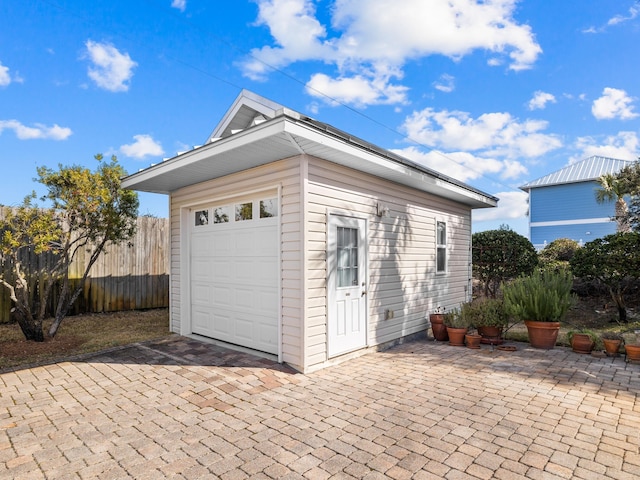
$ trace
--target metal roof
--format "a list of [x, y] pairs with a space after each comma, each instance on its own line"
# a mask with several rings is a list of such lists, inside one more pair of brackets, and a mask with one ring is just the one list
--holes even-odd
[[206, 144], [128, 176], [122, 180], [122, 187], [143, 191], [167, 194], [184, 187], [297, 155], [306, 154], [320, 158], [468, 205], [472, 208], [496, 207], [497, 198], [440, 173], [422, 166], [393, 153], [351, 136], [346, 133], [286, 108], [275, 111], [269, 109], [280, 105], [265, 101], [250, 92], [243, 91], [221, 123], [214, 131]]
[[533, 188], [570, 183], [575, 183], [595, 180], [606, 174], [616, 174], [623, 168], [634, 163], [634, 161], [617, 159], [598, 156], [592, 156], [532, 181], [520, 187], [521, 190], [527, 191]]

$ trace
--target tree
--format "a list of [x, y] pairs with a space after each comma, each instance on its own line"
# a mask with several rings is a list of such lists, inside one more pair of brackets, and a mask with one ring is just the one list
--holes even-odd
[[570, 270], [570, 261], [576, 251], [580, 246], [577, 241], [566, 238], [559, 238], [546, 245], [538, 255], [540, 267], [546, 271], [553, 271]]
[[[26, 198], [23, 204], [0, 221], [0, 252], [3, 262], [10, 262], [15, 278], [14, 284], [4, 277], [0, 277], [0, 283], [9, 289], [11, 298], [14, 303], [18, 321], [26, 338], [30, 340], [43, 341], [44, 337], [42, 330], [46, 308], [56, 282], [60, 282], [53, 322], [48, 332], [50, 337], [54, 337], [61, 323], [80, 294], [84, 283], [92, 266], [109, 244], [118, 244], [128, 241], [135, 233], [139, 202], [136, 192], [121, 189], [121, 179], [125, 173], [114, 155], [109, 162], [103, 160], [102, 155], [95, 155], [99, 167], [93, 172], [81, 166], [64, 167], [60, 165], [58, 172], [42, 166], [37, 169], [39, 182], [45, 186], [47, 192], [41, 199], [50, 202], [51, 208], [41, 210], [34, 205], [35, 193]], [[55, 258], [46, 271], [27, 272], [23, 262], [24, 252], [32, 248], [35, 254], [50, 253]], [[77, 253], [82, 250], [86, 251], [88, 260], [81, 280], [72, 287], [69, 276], [69, 268]], [[37, 294], [36, 305], [31, 302], [32, 294]]]
[[500, 284], [505, 281], [515, 278], [522, 274], [531, 274], [538, 263], [538, 258], [536, 250], [528, 239], [505, 226], [498, 229], [475, 233], [472, 237], [472, 256], [474, 277], [482, 283], [485, 295], [495, 298]]
[[576, 251], [570, 262], [574, 275], [586, 279], [600, 281], [609, 291], [612, 299], [616, 304], [621, 322], [628, 322], [624, 295], [630, 279], [640, 277], [640, 233], [634, 232], [619, 233], [614, 234], [599, 238], [587, 243]]
[[598, 178], [599, 187], [595, 193], [597, 203], [603, 203], [615, 200], [614, 220], [616, 221], [617, 226], [616, 228], [617, 232], [628, 232], [630, 229], [628, 207], [624, 196], [630, 193], [628, 182], [623, 178], [618, 175], [605, 174]]

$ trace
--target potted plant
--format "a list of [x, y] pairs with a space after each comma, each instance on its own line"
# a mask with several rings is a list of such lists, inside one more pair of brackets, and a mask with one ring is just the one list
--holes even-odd
[[516, 318], [524, 322], [527, 328], [531, 347], [545, 349], [552, 349], [555, 345], [560, 327], [560, 323], [565, 317], [574, 300], [571, 290], [573, 281], [571, 273], [566, 271], [542, 271], [537, 270], [529, 276], [522, 276], [504, 285], [502, 289], [506, 312]]
[[620, 347], [624, 344], [624, 338], [621, 334], [613, 332], [605, 332], [601, 334], [601, 339], [603, 344], [606, 355], [611, 356], [617, 356], [619, 352]]
[[487, 298], [474, 302], [476, 305], [473, 324], [482, 338], [481, 342], [487, 344], [498, 345], [503, 343], [502, 333], [508, 322], [508, 317], [505, 311], [502, 299]]
[[446, 327], [444, 323], [445, 311], [445, 307], [438, 306], [435, 311], [430, 314], [430, 320], [432, 332], [435, 340], [440, 341], [448, 341], [448, 336]]
[[476, 349], [480, 349], [481, 342], [483, 337], [474, 329], [469, 329], [465, 335], [465, 343], [467, 348]]
[[449, 311], [444, 314], [444, 323], [446, 327], [450, 345], [455, 346], [465, 346], [465, 334], [467, 333], [469, 325], [468, 322], [468, 318], [463, 315], [461, 308], [456, 308]]
[[567, 334], [567, 339], [573, 351], [577, 353], [588, 354], [593, 350], [598, 340], [597, 334], [591, 330], [585, 329], [578, 330], [570, 330]]
[[625, 356], [626, 361], [640, 361], [640, 344], [639, 339], [640, 331], [636, 331], [636, 343], [632, 344], [625, 344], [625, 350], [626, 358]]

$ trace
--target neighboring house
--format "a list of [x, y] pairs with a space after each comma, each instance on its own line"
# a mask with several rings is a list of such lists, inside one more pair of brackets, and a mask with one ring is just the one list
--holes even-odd
[[599, 204], [596, 200], [596, 191], [599, 187], [598, 180], [603, 174], [616, 174], [624, 167], [634, 162], [597, 156], [592, 156], [528, 183], [519, 188], [529, 193], [529, 239], [538, 250], [558, 238], [567, 238], [584, 243], [616, 232], [616, 223], [613, 219], [615, 212], [615, 200]]
[[170, 330], [185, 335], [196, 335], [269, 354], [303, 372], [321, 368], [348, 354], [386, 345], [427, 329], [427, 313], [439, 306], [451, 308], [469, 299], [471, 280], [471, 209], [497, 206], [497, 199], [473, 188], [245, 90], [241, 92], [205, 145], [124, 178], [123, 187], [170, 195], [171, 251]]

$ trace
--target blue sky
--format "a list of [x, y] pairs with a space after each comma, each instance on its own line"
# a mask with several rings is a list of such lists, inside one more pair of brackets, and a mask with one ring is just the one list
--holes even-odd
[[[0, 204], [15, 205], [40, 184], [33, 181], [38, 166], [79, 165], [95, 168], [94, 154], [115, 155], [130, 174], [203, 143], [241, 90], [247, 89], [500, 197], [499, 208], [474, 211], [474, 232], [504, 224], [527, 236], [526, 196], [518, 186], [594, 154], [632, 160], [640, 157], [640, 4], [635, 0], [583, 0], [579, 2], [438, 0], [236, 0], [224, 3], [201, 0], [24, 0], [0, 2]], [[167, 197], [142, 193], [140, 213], [167, 216]]]

